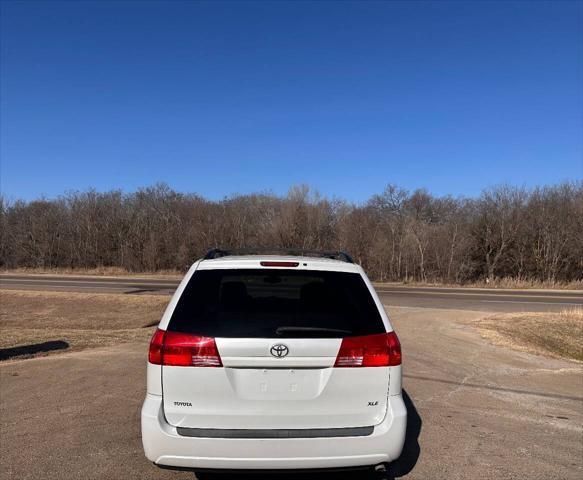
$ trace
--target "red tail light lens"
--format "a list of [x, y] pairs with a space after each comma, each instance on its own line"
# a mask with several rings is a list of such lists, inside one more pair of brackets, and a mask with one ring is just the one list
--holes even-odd
[[163, 351], [163, 365], [180, 366], [215, 367], [220, 367], [222, 364], [214, 338], [198, 336], [177, 332], [166, 332]]
[[384, 334], [356, 337], [349, 337], [343, 338], [339, 352], [335, 363], [335, 367], [369, 367], [396, 366], [401, 364], [401, 350], [399, 341], [397, 335], [393, 332]]
[[157, 330], [152, 339], [150, 346], [149, 360], [151, 363], [169, 366], [221, 367], [222, 363], [220, 357], [214, 338], [200, 336], [176, 332]]
[[163, 330], [157, 329], [154, 334], [151, 340], [149, 350], [149, 362], [153, 364], [162, 365], [162, 353], [165, 331]]

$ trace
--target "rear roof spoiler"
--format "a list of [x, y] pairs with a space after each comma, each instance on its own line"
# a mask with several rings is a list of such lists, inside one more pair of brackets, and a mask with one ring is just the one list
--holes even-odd
[[333, 259], [342, 261], [348, 263], [354, 263], [352, 257], [344, 251], [334, 251], [316, 250], [289, 248], [272, 248], [262, 247], [260, 248], [223, 249], [216, 248], [211, 249], [204, 255], [203, 260], [207, 260], [236, 255], [269, 255], [273, 254], [277, 255], [298, 256]]

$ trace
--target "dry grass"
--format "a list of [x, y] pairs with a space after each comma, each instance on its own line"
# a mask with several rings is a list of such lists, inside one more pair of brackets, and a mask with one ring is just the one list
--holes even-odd
[[555, 282], [535, 280], [530, 280], [519, 278], [506, 277], [502, 278], [497, 278], [489, 283], [483, 281], [479, 282], [475, 282], [467, 286], [471, 286], [485, 288], [520, 289], [558, 289], [583, 290], [583, 281], [561, 282]]
[[100, 268], [86, 269], [62, 268], [54, 268], [50, 269], [44, 268], [21, 268], [0, 270], [0, 274], [19, 274], [42, 275], [66, 275], [85, 276], [120, 277], [129, 277], [161, 279], [181, 279], [186, 271], [181, 272], [177, 270], [161, 270], [153, 272], [130, 272], [125, 269], [118, 267], [98, 267]]
[[499, 314], [482, 319], [478, 321], [478, 328], [481, 334], [495, 343], [511, 347], [518, 350], [561, 358], [565, 358], [583, 362], [583, 309], [575, 308], [556, 313], [511, 313]]
[[169, 296], [161, 295], [92, 294], [86, 293], [0, 290], [0, 348], [30, 345], [51, 341], [63, 341], [69, 344], [69, 350], [73, 350], [147, 339], [152, 333], [152, 325], [158, 322], [169, 300]]
[[505, 278], [498, 278], [491, 282], [487, 283], [483, 281], [468, 283], [453, 283], [409, 281], [405, 282], [388, 282], [384, 283], [378, 282], [374, 282], [375, 285], [403, 285], [437, 287], [450, 287], [501, 289], [522, 289], [526, 290], [530, 289], [551, 290], [576, 290], [583, 291], [583, 281], [562, 282], [545, 282], [533, 280], [518, 279], [507, 277]]

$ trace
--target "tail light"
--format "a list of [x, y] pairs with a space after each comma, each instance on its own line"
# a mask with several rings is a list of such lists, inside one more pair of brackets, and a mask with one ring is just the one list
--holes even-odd
[[148, 359], [150, 363], [160, 365], [162, 364], [162, 353], [165, 331], [163, 330], [157, 329], [154, 334], [151, 340], [149, 350], [149, 357]]
[[335, 363], [335, 367], [369, 367], [396, 366], [401, 364], [401, 347], [397, 336], [394, 331], [390, 333], [356, 337], [344, 337]]
[[149, 352], [149, 362], [155, 364], [171, 366], [217, 367], [221, 367], [222, 363], [220, 357], [214, 338], [176, 332], [157, 330], [151, 340]]

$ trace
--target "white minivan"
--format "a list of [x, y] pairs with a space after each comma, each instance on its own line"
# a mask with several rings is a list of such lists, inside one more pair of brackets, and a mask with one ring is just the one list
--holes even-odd
[[285, 251], [283, 255], [213, 250], [192, 265], [171, 300], [151, 341], [147, 369], [147, 392], [141, 413], [142, 440], [146, 457], [159, 466], [191, 468], [195, 470], [218, 469], [326, 469], [383, 465], [398, 458], [404, 446], [407, 414], [401, 391], [401, 351], [399, 342], [376, 292], [362, 269], [346, 253], [338, 252]]

